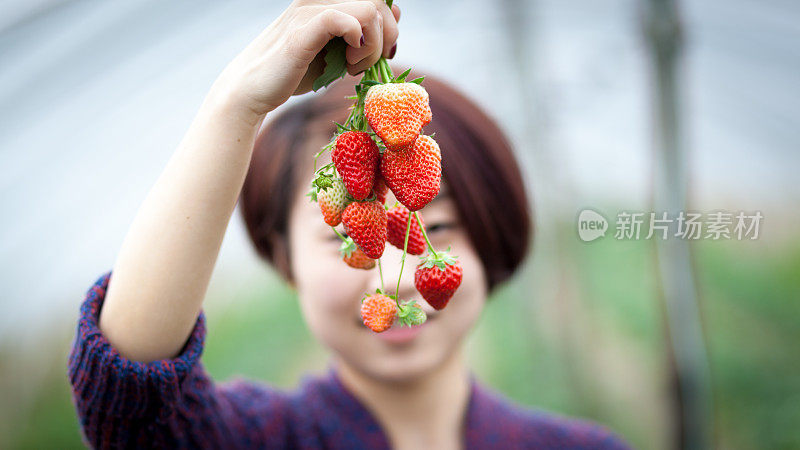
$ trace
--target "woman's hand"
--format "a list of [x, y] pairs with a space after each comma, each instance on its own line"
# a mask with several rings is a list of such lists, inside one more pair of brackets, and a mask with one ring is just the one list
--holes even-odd
[[395, 5], [390, 9], [383, 0], [352, 1], [348, 0], [295, 0], [282, 14], [240, 53], [226, 68], [215, 83], [213, 91], [233, 101], [234, 105], [257, 122], [267, 113], [285, 102], [291, 95], [304, 93], [310, 90], [314, 80], [322, 74], [324, 67], [322, 49], [333, 37], [341, 36], [347, 43], [346, 57], [348, 73], [354, 75], [372, 66], [382, 55], [389, 57], [398, 35], [397, 21], [400, 15], [400, 9]]

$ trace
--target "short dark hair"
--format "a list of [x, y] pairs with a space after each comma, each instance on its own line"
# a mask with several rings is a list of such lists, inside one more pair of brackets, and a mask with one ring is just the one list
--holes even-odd
[[[485, 268], [489, 290], [512, 275], [526, 256], [533, 233], [530, 209], [523, 178], [508, 140], [497, 124], [473, 102], [448, 84], [427, 75], [423, 84], [429, 94], [433, 120], [424, 130], [424, 134], [433, 134], [442, 152], [443, 176], [458, 212], [460, 220]], [[321, 127], [332, 135], [335, 130], [333, 121], [343, 122], [353, 101], [345, 97], [353, 95], [357, 78], [348, 76], [320, 92], [292, 105], [279, 109], [262, 130], [256, 141], [248, 173], [245, 179], [239, 202], [248, 233], [258, 253], [288, 280], [292, 280], [288, 242], [288, 217], [301, 180], [311, 179], [311, 174], [298, 174], [298, 169], [307, 165], [301, 158], [313, 157], [301, 151], [312, 129]]]

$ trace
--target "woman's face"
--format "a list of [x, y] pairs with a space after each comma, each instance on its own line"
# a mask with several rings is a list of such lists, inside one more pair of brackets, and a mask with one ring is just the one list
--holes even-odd
[[[323, 220], [318, 205], [309, 201], [305, 195], [312, 177], [311, 156], [309, 165], [301, 174], [301, 181], [289, 219], [291, 267], [303, 314], [312, 333], [350, 367], [372, 378], [387, 381], [410, 380], [427, 374], [441, 365], [458, 350], [465, 336], [479, 317], [487, 296], [484, 270], [474, 249], [459, 221], [455, 204], [447, 194], [448, 187], [444, 184], [439, 195], [421, 211], [428, 235], [435, 249], [446, 249], [449, 245], [462, 265], [464, 275], [461, 285], [445, 309], [437, 311], [427, 304], [414, 287], [414, 274], [419, 258], [413, 255], [407, 255], [399, 289], [400, 300], [416, 300], [429, 317], [425, 324], [411, 328], [396, 325], [382, 333], [375, 333], [363, 325], [360, 313], [361, 301], [365, 294], [381, 286], [379, 271], [354, 269], [343, 263], [339, 250], [341, 241]], [[394, 294], [400, 272], [402, 251], [388, 243], [381, 259], [386, 294]], [[329, 138], [320, 133], [306, 145], [305, 154], [313, 155]], [[388, 206], [394, 204], [395, 200], [390, 191], [387, 201]], [[329, 162], [321, 157], [318, 166]], [[342, 225], [336, 228], [343, 233]]]

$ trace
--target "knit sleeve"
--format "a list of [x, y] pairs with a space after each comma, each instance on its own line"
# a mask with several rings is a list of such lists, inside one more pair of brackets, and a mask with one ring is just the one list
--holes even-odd
[[[204, 314], [202, 310], [186, 343], [177, 357], [145, 363], [124, 358], [109, 342], [99, 328], [99, 316], [111, 275], [109, 271], [100, 277], [89, 290], [81, 306], [79, 322], [68, 362], [68, 373], [73, 392], [73, 398], [86, 442], [94, 448], [193, 447], [201, 443], [214, 447], [254, 441], [253, 430], [242, 429], [242, 424], [252, 420], [251, 415], [264, 418], [279, 428], [282, 420], [280, 395], [270, 390], [263, 390], [243, 399], [241, 387], [216, 385], [207, 374], [200, 361], [206, 331]], [[253, 408], [253, 398], [259, 398], [258, 408]]]

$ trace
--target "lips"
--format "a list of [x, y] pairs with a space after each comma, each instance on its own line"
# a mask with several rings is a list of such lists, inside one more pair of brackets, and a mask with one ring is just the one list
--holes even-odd
[[425, 324], [409, 327], [400, 325], [396, 323], [389, 329], [381, 333], [377, 333], [377, 337], [382, 340], [394, 344], [399, 344], [408, 343], [414, 340], [417, 336], [427, 324], [427, 321]]

